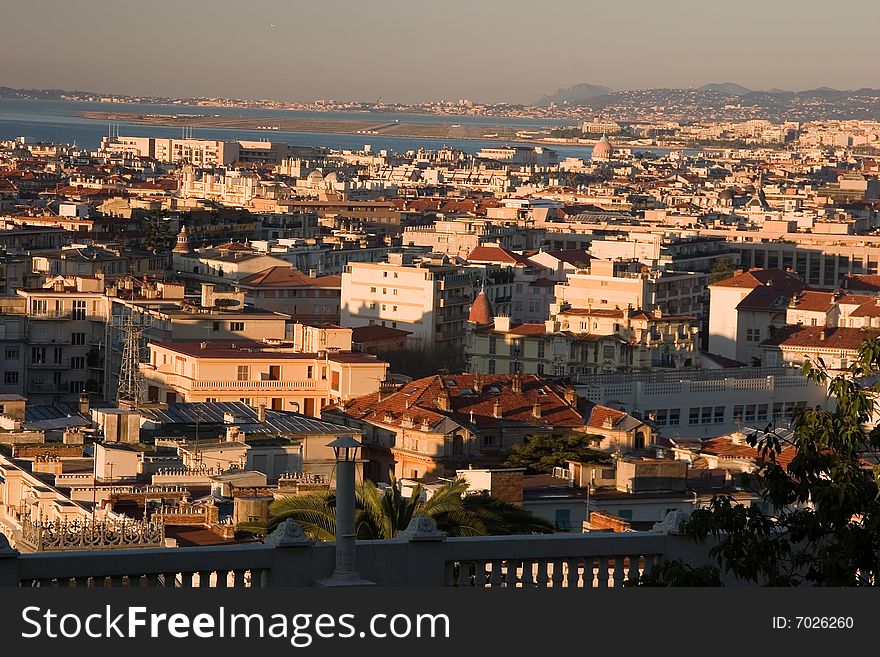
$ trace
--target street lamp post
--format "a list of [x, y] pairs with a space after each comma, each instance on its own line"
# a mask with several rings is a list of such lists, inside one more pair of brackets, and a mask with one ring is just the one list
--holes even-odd
[[323, 586], [349, 586], [370, 585], [374, 583], [361, 578], [356, 568], [355, 485], [355, 469], [361, 443], [351, 436], [345, 435], [338, 437], [327, 445], [334, 450], [336, 461], [336, 543], [334, 572], [331, 577], [316, 582]]

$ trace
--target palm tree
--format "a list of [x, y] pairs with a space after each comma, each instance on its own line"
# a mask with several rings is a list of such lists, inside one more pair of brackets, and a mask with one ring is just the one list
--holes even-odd
[[[416, 485], [408, 497], [403, 494], [401, 482], [392, 477], [391, 485], [382, 490], [368, 479], [356, 487], [356, 529], [358, 539], [390, 539], [406, 528], [415, 515], [425, 515], [433, 519], [440, 530], [451, 536], [475, 536], [495, 534], [521, 534], [550, 533], [554, 530], [551, 524], [513, 505], [486, 495], [465, 495], [469, 483], [459, 477], [446, 483], [426, 499], [424, 486]], [[271, 533], [279, 524], [288, 519], [292, 519], [301, 526], [305, 534], [316, 540], [331, 541], [335, 539], [336, 527], [336, 491], [320, 491], [298, 496], [289, 496], [276, 500], [270, 507], [269, 518], [266, 522], [240, 524], [238, 530], [259, 535]]]

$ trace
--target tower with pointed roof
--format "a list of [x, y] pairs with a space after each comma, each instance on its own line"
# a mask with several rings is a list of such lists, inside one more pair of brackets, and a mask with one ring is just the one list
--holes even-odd
[[186, 226], [183, 226], [177, 236], [175, 245], [172, 252], [179, 253], [188, 253], [191, 251]]
[[478, 294], [470, 308], [468, 319], [468, 324], [473, 327], [487, 326], [494, 323], [494, 319], [491, 304], [487, 296], [483, 287]]

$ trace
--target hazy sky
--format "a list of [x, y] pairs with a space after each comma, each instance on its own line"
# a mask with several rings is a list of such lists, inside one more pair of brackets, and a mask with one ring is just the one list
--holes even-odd
[[471, 98], [481, 101], [531, 102], [555, 89], [582, 82], [606, 85], [614, 89], [699, 86], [707, 82], [734, 81], [751, 88], [880, 87], [876, 42], [880, 5], [879, 0], [601, 0], [344, 0], [4, 0], [0, 41], [0, 85], [28, 88], [60, 88], [164, 96], [214, 96], [308, 100], [323, 98], [402, 101]]

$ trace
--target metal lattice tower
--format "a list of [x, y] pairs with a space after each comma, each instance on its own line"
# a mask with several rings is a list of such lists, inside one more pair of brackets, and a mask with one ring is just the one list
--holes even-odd
[[142, 327], [134, 323], [133, 318], [129, 315], [122, 320], [120, 328], [123, 334], [123, 347], [118, 388], [116, 397], [117, 403], [125, 401], [131, 403], [136, 407], [142, 401], [143, 387], [143, 378], [139, 368], [140, 361], [141, 339]]

